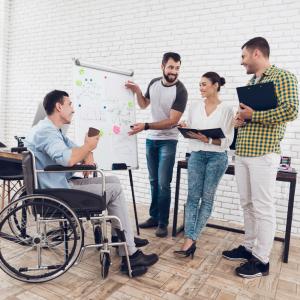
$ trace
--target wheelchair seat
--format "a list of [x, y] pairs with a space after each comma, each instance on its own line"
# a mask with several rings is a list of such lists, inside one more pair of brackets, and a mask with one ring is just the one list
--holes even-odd
[[86, 217], [88, 218], [95, 214], [102, 213], [106, 208], [106, 201], [104, 197], [85, 191], [70, 189], [60, 189], [54, 188], [52, 189], [38, 189], [34, 190], [34, 194], [53, 196], [54, 197], [61, 200], [74, 210], [78, 217]]

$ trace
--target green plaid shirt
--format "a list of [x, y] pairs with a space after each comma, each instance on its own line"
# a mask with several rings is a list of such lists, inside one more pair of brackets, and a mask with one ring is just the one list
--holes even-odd
[[[298, 96], [298, 84], [295, 75], [287, 71], [280, 69], [273, 65], [267, 69], [264, 72], [259, 83], [263, 83], [273, 81], [275, 88], [275, 92], [278, 102], [277, 108], [264, 111], [253, 111], [252, 120], [244, 126], [239, 128], [238, 131], [235, 154], [241, 156], [261, 156], [270, 153], [276, 153], [280, 154], [280, 143], [283, 138], [287, 122], [297, 119], [299, 101]], [[251, 85], [255, 84], [255, 77], [254, 75], [248, 84]]]

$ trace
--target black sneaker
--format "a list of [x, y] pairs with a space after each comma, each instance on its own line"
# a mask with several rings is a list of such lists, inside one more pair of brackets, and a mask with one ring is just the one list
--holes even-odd
[[[132, 268], [139, 266], [142, 266], [147, 267], [152, 265], [156, 263], [158, 260], [159, 259], [157, 254], [144, 254], [141, 250], [137, 250], [133, 255], [129, 256], [130, 263]], [[127, 268], [127, 261], [125, 256], [123, 256], [122, 259], [121, 270], [125, 268]]]
[[168, 234], [168, 229], [166, 225], [159, 225], [156, 230], [155, 235], [158, 237], [166, 237]]
[[138, 238], [140, 237], [134, 237], [135, 246], [137, 247], [137, 248], [146, 246], [148, 243], [149, 245], [149, 243], [148, 239]]
[[236, 274], [239, 276], [246, 278], [252, 278], [269, 275], [269, 263], [265, 264], [255, 257], [253, 256], [249, 261], [243, 264], [236, 268]]
[[252, 253], [245, 248], [245, 247], [241, 245], [237, 248], [235, 248], [231, 250], [227, 250], [222, 252], [222, 256], [227, 259], [230, 260], [234, 261], [239, 260], [244, 261], [248, 260], [252, 258]]
[[158, 221], [155, 220], [151, 217], [144, 222], [139, 224], [139, 227], [142, 228], [150, 228], [157, 227], [158, 225]]

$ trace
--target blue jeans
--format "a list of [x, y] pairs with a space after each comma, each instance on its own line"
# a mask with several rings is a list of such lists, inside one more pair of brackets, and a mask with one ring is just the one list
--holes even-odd
[[171, 198], [171, 191], [170, 184], [172, 180], [173, 170], [175, 159], [177, 143], [177, 140], [154, 140], [146, 139], [146, 154], [149, 177], [151, 189], [151, 204], [149, 212], [150, 215], [154, 220], [158, 221], [159, 225], [163, 225], [167, 226], [169, 221], [169, 213]]
[[217, 187], [221, 178], [227, 169], [228, 163], [227, 152], [218, 152], [200, 151], [198, 152], [192, 152], [188, 162], [188, 195], [185, 214], [185, 236], [195, 241], [198, 237], [205, 225], [212, 212], [213, 204], [214, 199]]

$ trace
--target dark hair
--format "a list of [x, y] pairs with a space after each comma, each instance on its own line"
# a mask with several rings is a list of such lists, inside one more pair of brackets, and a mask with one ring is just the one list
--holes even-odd
[[213, 84], [218, 83], [218, 91], [220, 91], [220, 87], [224, 85], [225, 85], [226, 82], [224, 77], [220, 77], [216, 72], [208, 72], [202, 75], [202, 77], [208, 78], [212, 83]]
[[174, 52], [166, 52], [168, 53], [164, 53], [162, 60], [162, 64], [165, 65], [166, 65], [166, 64], [171, 57], [175, 62], [180, 62], [181, 64], [181, 58], [179, 54]]
[[68, 97], [70, 96], [64, 91], [56, 90], [54, 90], [50, 92], [44, 97], [43, 105], [47, 115], [51, 115], [54, 111], [55, 106], [57, 102], [58, 102], [62, 104], [64, 103], [63, 97], [65, 96]]
[[246, 42], [241, 48], [242, 50], [245, 46], [248, 49], [255, 50], [253, 49], [258, 49], [262, 52], [265, 57], [269, 57], [270, 53], [270, 47], [266, 39], [262, 37], [255, 37]]

